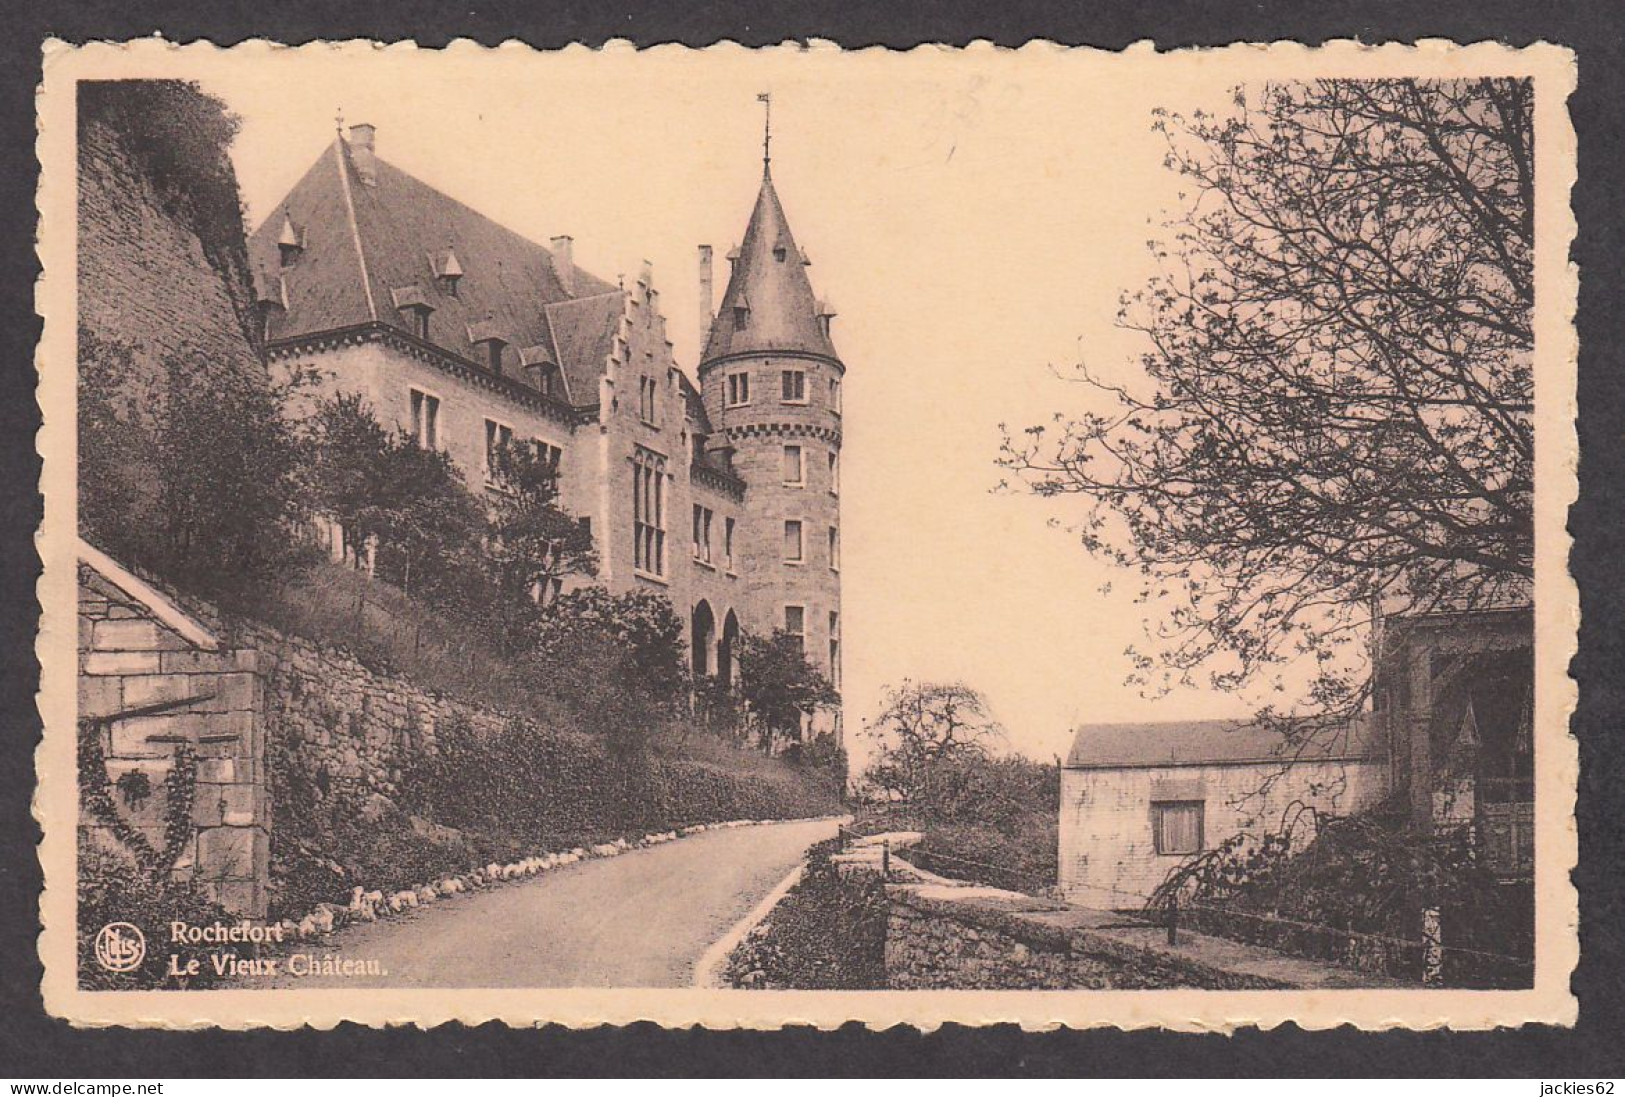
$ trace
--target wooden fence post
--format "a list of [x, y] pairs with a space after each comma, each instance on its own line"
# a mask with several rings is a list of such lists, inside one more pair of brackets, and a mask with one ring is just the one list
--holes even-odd
[[1422, 980], [1425, 985], [1437, 985], [1443, 981], [1443, 953], [1440, 912], [1439, 908], [1431, 906], [1423, 910], [1422, 917], [1423, 955], [1422, 960]]

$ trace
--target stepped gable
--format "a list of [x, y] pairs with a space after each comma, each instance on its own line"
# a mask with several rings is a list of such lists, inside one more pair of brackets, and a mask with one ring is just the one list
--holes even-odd
[[[280, 301], [267, 323], [269, 341], [286, 340], [377, 321], [411, 333], [412, 317], [396, 305], [421, 302], [431, 307], [429, 342], [460, 357], [482, 364], [487, 357], [470, 336], [496, 332], [510, 348], [555, 347], [573, 404], [588, 405], [598, 401], [598, 381], [622, 311], [619, 288], [578, 268], [569, 272], [570, 288], [561, 280], [552, 252], [386, 162], [372, 150], [370, 132], [363, 143], [338, 136], [252, 236], [249, 253], [263, 297]], [[558, 319], [566, 333], [556, 340], [551, 319]]]
[[838, 356], [820, 318], [820, 308], [806, 271], [806, 260], [796, 244], [774, 186], [766, 163], [758, 198], [739, 249], [702, 360], [708, 362], [730, 356], [767, 352], [794, 352], [812, 354], [838, 361]]

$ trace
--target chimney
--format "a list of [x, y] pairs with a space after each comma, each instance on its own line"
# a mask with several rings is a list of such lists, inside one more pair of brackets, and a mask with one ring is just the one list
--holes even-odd
[[700, 328], [700, 354], [703, 355], [708, 347], [714, 315], [714, 303], [712, 262], [713, 250], [711, 245], [703, 244], [698, 246], [699, 260], [699, 280], [701, 313]]
[[377, 182], [375, 145], [376, 126], [366, 123], [359, 123], [349, 127], [349, 144], [352, 163], [361, 182], [368, 187], [376, 186]]
[[576, 274], [573, 256], [573, 239], [569, 234], [552, 237], [551, 249], [555, 274], [566, 293], [575, 296]]

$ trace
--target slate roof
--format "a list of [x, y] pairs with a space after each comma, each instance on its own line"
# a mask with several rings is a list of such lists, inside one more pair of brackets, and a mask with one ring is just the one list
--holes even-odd
[[1294, 757], [1304, 761], [1349, 761], [1375, 758], [1381, 755], [1370, 721], [1357, 721], [1345, 730], [1313, 737], [1302, 751], [1283, 752], [1283, 738], [1277, 729], [1230, 720], [1209, 720], [1079, 725], [1065, 765], [1069, 768], [1117, 768], [1284, 762]]
[[[807, 274], [803, 253], [798, 249], [766, 165], [758, 198], [740, 246], [702, 360], [709, 361], [734, 354], [768, 351], [795, 351], [839, 359], [820, 319], [818, 303]], [[742, 328], [735, 320], [736, 305], [749, 310]]]
[[[395, 303], [422, 302], [431, 305], [430, 342], [461, 357], [483, 363], [486, 355], [470, 341], [470, 332], [499, 332], [517, 363], [517, 347], [556, 347], [571, 402], [581, 407], [598, 401], [598, 382], [621, 312], [621, 292], [615, 285], [577, 268], [571, 293], [560, 280], [549, 249], [510, 230], [373, 155], [373, 186], [362, 182], [350, 143], [338, 137], [250, 238], [250, 260], [260, 282], [273, 285], [280, 273], [286, 307], [269, 319], [269, 340], [282, 340], [377, 321], [411, 332], [410, 318]], [[454, 294], [436, 278], [436, 263], [452, 248], [463, 271]], [[279, 243], [291, 223], [303, 246], [295, 262], [283, 268]]]
[[620, 290], [612, 288], [608, 291], [544, 306], [544, 315], [572, 403], [583, 405], [597, 403], [604, 362], [610, 354], [625, 310], [624, 295]]
[[679, 380], [685, 405], [686, 416], [693, 425], [694, 432], [703, 435], [708, 436], [714, 433], [711, 422], [704, 406], [702, 395], [686, 374], [679, 373]]

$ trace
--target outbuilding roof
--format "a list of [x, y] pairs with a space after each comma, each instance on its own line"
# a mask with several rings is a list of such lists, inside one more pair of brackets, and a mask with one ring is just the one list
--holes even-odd
[[1364, 720], [1308, 737], [1305, 743], [1288, 746], [1281, 732], [1274, 727], [1234, 720], [1201, 720], [1140, 723], [1090, 724], [1078, 726], [1066, 764], [1067, 768], [1112, 768], [1281, 763], [1289, 760], [1310, 761], [1351, 761], [1377, 758], [1381, 752], [1370, 721]]

